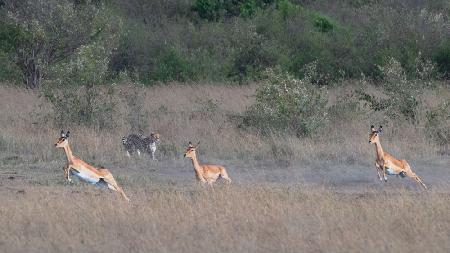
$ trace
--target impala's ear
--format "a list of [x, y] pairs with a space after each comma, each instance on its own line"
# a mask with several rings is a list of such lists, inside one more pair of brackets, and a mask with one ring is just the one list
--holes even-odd
[[372, 126], [371, 124], [371, 131], [374, 132], [376, 131], [373, 124]]
[[376, 131], [379, 133], [383, 132], [382, 131], [382, 126], [380, 125], [379, 129]]
[[67, 131], [66, 135], [65, 133], [65, 138], [68, 138], [70, 133], [70, 131]]
[[190, 140], [188, 146], [189, 148], [193, 148], [192, 142]]

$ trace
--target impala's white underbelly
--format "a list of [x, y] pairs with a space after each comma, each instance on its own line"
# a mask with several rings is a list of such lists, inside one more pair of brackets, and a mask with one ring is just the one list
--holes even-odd
[[96, 177], [94, 177], [91, 175], [87, 173], [79, 172], [80, 171], [71, 170], [71, 174], [78, 177], [80, 179], [88, 183], [95, 184], [99, 182], [100, 178]]
[[398, 175], [399, 173], [394, 171], [392, 168], [386, 168], [386, 173], [389, 175]]

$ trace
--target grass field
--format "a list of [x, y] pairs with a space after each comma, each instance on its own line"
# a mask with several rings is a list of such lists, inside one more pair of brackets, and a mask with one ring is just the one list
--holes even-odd
[[[385, 184], [378, 181], [374, 165], [374, 147], [367, 143], [369, 126], [383, 120], [381, 115], [351, 115], [349, 119], [333, 120], [324, 132], [313, 138], [299, 138], [280, 135], [263, 137], [236, 127], [231, 116], [241, 113], [251, 103], [255, 86], [230, 87], [220, 86], [174, 86], [142, 88], [127, 86], [116, 86], [117, 106], [113, 119], [117, 127], [102, 130], [74, 125], [69, 122], [64, 127], [72, 132], [70, 141], [74, 154], [91, 163], [108, 167], [131, 198], [130, 205], [123, 201], [115, 193], [77, 181], [70, 185], [63, 178], [64, 153], [53, 146], [61, 130], [51, 122], [52, 109], [38, 92], [0, 86], [0, 227], [0, 252], [450, 252], [450, 177], [448, 148], [431, 143], [417, 126], [387, 124], [381, 140], [384, 148], [397, 157], [407, 159], [414, 170], [431, 189], [425, 192], [410, 179], [391, 176]], [[219, 183], [213, 189], [195, 183], [191, 161], [181, 158], [188, 141], [201, 141], [199, 160], [225, 165], [233, 181], [232, 186]], [[162, 135], [158, 163], [146, 156], [126, 158], [121, 146], [121, 138], [132, 130], [136, 121], [134, 111], [138, 109], [144, 132], [157, 131]], [[449, 97], [448, 90], [435, 90], [426, 95], [425, 103], [436, 103]], [[128, 101], [133, 94], [137, 94], [138, 107], [130, 108]], [[337, 96], [343, 91], [335, 90], [329, 96]]]

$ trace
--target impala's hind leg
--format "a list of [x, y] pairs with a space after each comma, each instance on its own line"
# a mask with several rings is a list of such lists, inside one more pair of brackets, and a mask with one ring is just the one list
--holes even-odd
[[404, 167], [405, 171], [404, 172], [406, 175], [414, 180], [419, 184], [425, 189], [427, 189], [427, 187], [423, 182], [420, 177], [415, 174], [411, 169], [408, 163], [404, 160], [401, 161], [404, 163]]
[[114, 186], [114, 185], [108, 183], [108, 188], [117, 192], [127, 201], [129, 202], [130, 200], [126, 195], [123, 190], [122, 188], [117, 185]]
[[109, 173], [110, 174], [105, 175], [103, 179], [107, 184], [108, 188], [117, 192], [122, 196], [125, 200], [130, 201], [130, 200], [126, 195], [122, 188], [118, 185], [113, 176]]
[[231, 183], [231, 181], [232, 181], [228, 175], [226, 170], [225, 168], [221, 168], [220, 175], [221, 177], [229, 183]]
[[415, 174], [414, 172], [410, 171], [411, 172], [406, 172], [406, 175], [414, 180], [419, 184], [425, 189], [427, 189], [427, 187], [423, 182], [420, 177]]

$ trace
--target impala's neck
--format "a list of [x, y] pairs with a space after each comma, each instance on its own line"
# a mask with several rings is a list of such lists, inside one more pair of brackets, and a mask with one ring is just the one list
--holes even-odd
[[202, 172], [201, 171], [201, 167], [197, 159], [196, 155], [193, 155], [191, 158], [193, 164], [194, 170], [198, 173]]
[[378, 140], [376, 143], [375, 141], [375, 146], [377, 158], [381, 159], [382, 158], [384, 157], [384, 152], [380, 142]]
[[72, 151], [69, 145], [65, 145], [67, 146], [64, 146], [64, 150], [65, 152], [69, 163], [73, 161], [73, 156]]

